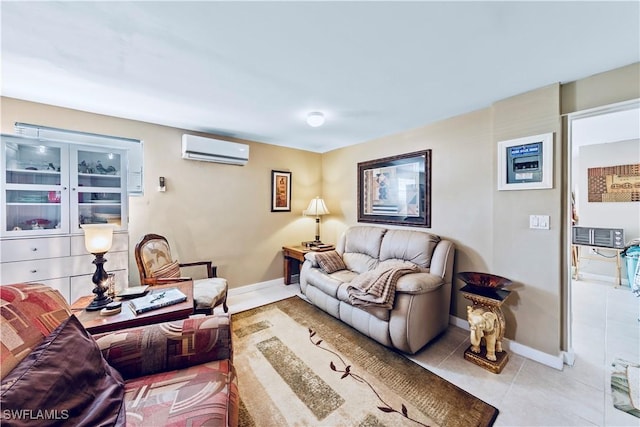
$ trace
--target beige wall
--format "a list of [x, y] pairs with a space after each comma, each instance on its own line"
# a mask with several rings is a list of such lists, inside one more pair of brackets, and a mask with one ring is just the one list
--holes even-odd
[[[227, 278], [231, 288], [267, 281], [283, 277], [281, 245], [312, 239], [314, 232], [314, 219], [300, 215], [312, 198], [321, 192], [321, 158], [319, 154], [248, 141], [241, 141], [250, 145], [250, 161], [245, 167], [183, 160], [181, 156], [181, 137], [183, 130], [141, 122], [116, 118], [19, 100], [5, 97], [1, 99], [2, 133], [14, 133], [14, 122], [20, 122], [144, 140], [145, 161], [144, 178], [144, 197], [130, 197], [130, 279], [134, 284], [139, 281], [133, 253], [134, 244], [146, 233], [158, 233], [166, 236], [179, 260], [213, 260], [218, 267], [218, 275]], [[270, 212], [271, 170], [288, 170], [292, 172], [292, 212]], [[161, 193], [156, 191], [159, 176], [166, 177], [167, 192]]]
[[[561, 174], [563, 163], [561, 146], [560, 85], [556, 84], [494, 103], [492, 110], [494, 135], [492, 146], [497, 162], [497, 142], [529, 135], [554, 133], [553, 158], [554, 186], [550, 189], [505, 191], [495, 191], [493, 205], [494, 210], [492, 231], [493, 235], [494, 261], [491, 272], [511, 279], [514, 283], [511, 289], [513, 293], [507, 301], [504, 308], [507, 325], [506, 337], [528, 346], [553, 355], [559, 354], [561, 329], [562, 243], [562, 183]], [[549, 215], [550, 219], [550, 230], [529, 229], [529, 216], [533, 214]], [[495, 184], [498, 173], [493, 172]]]

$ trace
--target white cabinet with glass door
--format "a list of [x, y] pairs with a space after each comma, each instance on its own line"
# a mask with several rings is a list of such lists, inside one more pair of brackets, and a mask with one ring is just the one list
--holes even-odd
[[34, 141], [2, 136], [2, 194], [3, 198], [0, 236], [19, 236], [65, 234], [69, 233], [69, 160], [68, 147], [59, 143], [48, 143], [47, 145]]
[[[2, 178], [1, 183], [0, 258], [3, 267], [0, 279], [2, 284], [54, 280], [58, 289], [68, 298], [76, 292], [71, 292], [69, 278], [87, 273], [78, 270], [69, 239], [74, 235], [83, 235], [80, 224], [97, 223], [112, 223], [120, 239], [128, 240], [127, 230], [128, 208], [127, 187], [126, 150], [114, 149], [8, 135], [2, 135], [0, 171]], [[124, 249], [128, 253], [127, 244]]]

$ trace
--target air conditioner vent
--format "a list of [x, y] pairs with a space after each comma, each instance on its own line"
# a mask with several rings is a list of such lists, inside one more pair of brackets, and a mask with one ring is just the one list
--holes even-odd
[[249, 145], [191, 135], [183, 134], [182, 139], [182, 159], [237, 165], [244, 165], [248, 162], [249, 156]]

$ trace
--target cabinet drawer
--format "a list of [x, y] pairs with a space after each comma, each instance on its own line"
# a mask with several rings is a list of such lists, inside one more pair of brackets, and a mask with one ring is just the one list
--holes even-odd
[[5, 284], [10, 284], [24, 282], [32, 282], [69, 276], [69, 265], [68, 258], [52, 258], [54, 259], [35, 260], [3, 263], [0, 275], [0, 283]]
[[[112, 247], [106, 256], [108, 256], [110, 252], [124, 251], [128, 250], [128, 233], [114, 233], [112, 243]], [[71, 255], [83, 255], [87, 254], [87, 251], [85, 245], [84, 235], [71, 236]]]
[[60, 257], [70, 256], [70, 237], [52, 237], [50, 238], [25, 239], [5, 240], [0, 242], [1, 262], [8, 262]]

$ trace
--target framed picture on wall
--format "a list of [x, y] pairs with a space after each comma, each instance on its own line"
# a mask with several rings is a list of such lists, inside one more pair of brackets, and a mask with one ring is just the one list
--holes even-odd
[[366, 222], [425, 227], [429, 228], [431, 224], [431, 150], [421, 151], [358, 163], [358, 222]]
[[553, 187], [553, 133], [548, 133], [498, 142], [498, 190], [513, 190], [548, 189]]
[[272, 191], [271, 212], [291, 212], [291, 172], [272, 170], [271, 174], [272, 176]]

